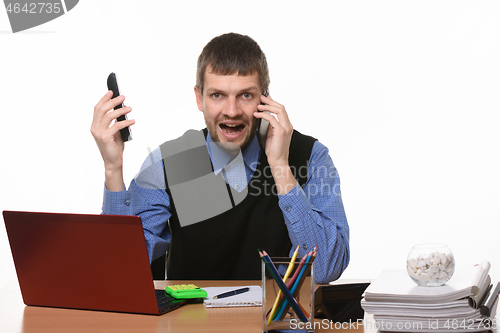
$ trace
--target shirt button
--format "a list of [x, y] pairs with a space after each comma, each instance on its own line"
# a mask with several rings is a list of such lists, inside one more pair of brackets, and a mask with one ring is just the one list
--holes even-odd
[[307, 244], [303, 244], [303, 249], [305, 250], [309, 249], [308, 248]]
[[128, 206], [130, 205], [130, 200], [126, 200], [125, 204]]
[[291, 209], [290, 206], [286, 206], [285, 209], [287, 212], [290, 212]]
[[235, 186], [236, 191], [237, 190], [241, 189], [240, 188], [240, 187], [237, 183]]

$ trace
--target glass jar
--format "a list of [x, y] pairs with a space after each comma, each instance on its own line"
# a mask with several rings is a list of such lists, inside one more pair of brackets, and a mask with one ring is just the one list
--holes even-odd
[[452, 253], [448, 246], [444, 244], [435, 243], [433, 244], [421, 244], [413, 246], [413, 247], [408, 256], [406, 265], [408, 273], [414, 282], [415, 282], [420, 286], [440, 286], [444, 284], [450, 279], [454, 272], [455, 268], [455, 261]]

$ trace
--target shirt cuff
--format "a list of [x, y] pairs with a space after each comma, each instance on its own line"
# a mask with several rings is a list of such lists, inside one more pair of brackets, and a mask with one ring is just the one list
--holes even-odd
[[104, 186], [103, 207], [103, 214], [110, 215], [131, 215], [130, 212], [131, 208], [130, 201], [130, 194], [124, 187], [124, 191], [111, 191], [107, 190], [106, 186]]
[[286, 223], [294, 224], [301, 220], [311, 211], [313, 207], [310, 202], [305, 193], [298, 183], [294, 188], [284, 195], [278, 195], [279, 201], [279, 207], [281, 208]]

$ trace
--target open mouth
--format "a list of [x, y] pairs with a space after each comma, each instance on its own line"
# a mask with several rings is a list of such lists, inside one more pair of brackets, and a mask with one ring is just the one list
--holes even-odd
[[224, 133], [231, 134], [237, 134], [241, 132], [245, 127], [244, 125], [228, 124], [220, 124], [219, 126]]

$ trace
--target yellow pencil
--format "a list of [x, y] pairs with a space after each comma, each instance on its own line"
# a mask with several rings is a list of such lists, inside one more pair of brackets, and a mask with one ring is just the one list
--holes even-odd
[[[294, 252], [287, 269], [283, 278], [283, 282], [286, 283], [287, 280], [293, 269], [298, 252], [299, 247], [298, 245], [296, 249]], [[281, 295], [281, 290], [279, 290], [279, 291], [272, 309], [268, 317], [267, 325], [269, 326], [271, 322], [278, 305]]]

